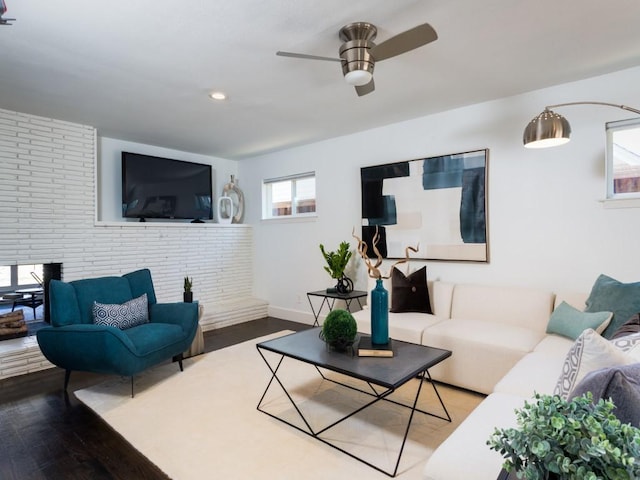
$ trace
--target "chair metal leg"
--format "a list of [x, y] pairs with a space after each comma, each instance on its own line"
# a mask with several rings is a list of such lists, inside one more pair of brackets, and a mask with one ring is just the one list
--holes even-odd
[[71, 373], [71, 370], [65, 370], [64, 390], [66, 393], [68, 386]]
[[179, 363], [180, 371], [183, 371], [183, 353], [176, 355], [172, 358], [173, 363], [177, 361]]

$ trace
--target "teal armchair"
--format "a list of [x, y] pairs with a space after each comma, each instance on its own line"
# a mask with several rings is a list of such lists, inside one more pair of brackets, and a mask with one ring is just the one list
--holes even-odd
[[[171, 358], [177, 360], [182, 371], [182, 355], [190, 346], [194, 338], [198, 323], [198, 307], [196, 303], [157, 303], [150, 272], [147, 268], [117, 277], [104, 277], [66, 282], [51, 280], [49, 287], [49, 302], [51, 326], [37, 331], [37, 340], [44, 355], [53, 364], [65, 370], [64, 390], [67, 389], [71, 372], [75, 370], [118, 375], [131, 377], [133, 397], [133, 376], [152, 366]], [[115, 326], [94, 324], [93, 313], [94, 302], [105, 304], [122, 304], [143, 295], [147, 294], [149, 322], [121, 330]]]

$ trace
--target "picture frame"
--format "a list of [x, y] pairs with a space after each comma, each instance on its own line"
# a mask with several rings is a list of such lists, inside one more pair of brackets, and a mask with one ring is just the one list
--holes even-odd
[[431, 260], [489, 263], [488, 218], [488, 174], [489, 148], [466, 152], [423, 158], [361, 168], [362, 220], [362, 239], [372, 252], [372, 240], [377, 230], [379, 237], [377, 247], [383, 258], [405, 258], [405, 247], [417, 245], [419, 250], [411, 258]]

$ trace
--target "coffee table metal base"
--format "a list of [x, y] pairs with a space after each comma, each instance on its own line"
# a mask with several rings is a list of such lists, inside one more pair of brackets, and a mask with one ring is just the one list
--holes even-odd
[[[322, 379], [353, 390], [369, 395], [372, 400], [344, 415], [336, 421], [322, 428], [314, 430], [307, 419], [290, 394], [286, 387], [278, 376], [278, 372], [286, 355], [281, 355], [275, 366], [267, 360], [259, 345], [257, 350], [272, 373], [271, 378], [257, 406], [258, 410], [300, 431], [377, 470], [391, 477], [396, 477], [415, 411], [417, 412], [451, 422], [451, 418], [436, 387], [429, 374], [428, 369], [421, 373], [418, 378], [420, 379], [413, 402], [409, 405], [394, 400], [388, 397], [397, 389], [377, 386], [369, 382], [365, 382], [370, 390], [361, 389], [327, 377], [317, 365], [315, 367]], [[380, 401], [385, 401], [411, 410], [405, 429], [403, 438], [397, 456], [393, 471], [388, 471], [344, 449], [321, 436], [324, 433], [343, 422]], [[262, 405], [265, 398], [274, 381], [280, 386], [306, 427], [305, 429], [263, 409]], [[417, 407], [424, 381], [430, 382], [445, 415], [440, 415], [423, 410]]]

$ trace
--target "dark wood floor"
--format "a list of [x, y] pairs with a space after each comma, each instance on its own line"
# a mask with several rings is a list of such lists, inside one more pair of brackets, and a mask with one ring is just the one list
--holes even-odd
[[[139, 453], [95, 414], [76, 399], [72, 392], [100, 382], [109, 377], [101, 375], [76, 372], [72, 374], [67, 395], [62, 390], [64, 372], [57, 368], [0, 381], [0, 480], [73, 479], [118, 479], [127, 480], [150, 479], [168, 479], [166, 475]], [[211, 351], [285, 329], [295, 330], [308, 329], [307, 325], [272, 318], [268, 318], [205, 332], [205, 351]]]

